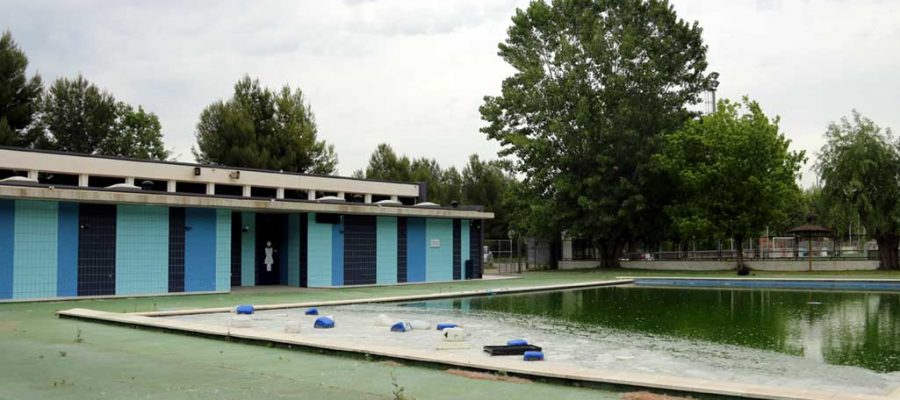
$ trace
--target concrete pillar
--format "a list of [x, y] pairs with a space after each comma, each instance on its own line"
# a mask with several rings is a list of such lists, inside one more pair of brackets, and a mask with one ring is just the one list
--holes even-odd
[[345, 199], [345, 192], [338, 192], [337, 195], [338, 198]]
[[27, 173], [27, 178], [35, 180], [38, 180], [39, 175], [39, 171], [37, 170], [29, 170]]
[[399, 201], [398, 196], [394, 195], [392, 195], [391, 198], [392, 201]]
[[370, 194], [365, 194], [364, 197], [364, 203], [369, 204], [373, 203], [372, 202], [372, 195]]
[[206, 188], [206, 194], [209, 195], [214, 195], [215, 193], [215, 184], [213, 183], [207, 183]]
[[89, 185], [89, 176], [86, 174], [80, 174], [78, 177], [78, 186], [81, 187], [88, 187]]
[[167, 181], [167, 192], [173, 193], [176, 192], [177, 186], [177, 181], [172, 180], [168, 180], [170, 181]]
[[308, 190], [307, 200], [316, 200], [316, 191], [314, 190]]
[[126, 177], [125, 179], [125, 183], [129, 185], [134, 185], [135, 179], [134, 177]]
[[247, 185], [244, 185], [242, 188], [242, 196], [245, 197], [251, 197], [252, 193], [251, 186]]
[[284, 199], [285, 193], [285, 189], [283, 188], [276, 188], [276, 199]]

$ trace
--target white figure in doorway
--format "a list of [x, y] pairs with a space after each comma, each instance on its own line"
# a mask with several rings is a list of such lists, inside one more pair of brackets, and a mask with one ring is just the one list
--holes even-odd
[[273, 258], [273, 254], [274, 250], [270, 241], [266, 241], [265, 258], [264, 263], [266, 266], [267, 273], [272, 271], [272, 266], [274, 262]]

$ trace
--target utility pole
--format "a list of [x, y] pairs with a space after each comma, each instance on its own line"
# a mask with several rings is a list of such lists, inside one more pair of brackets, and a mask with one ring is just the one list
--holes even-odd
[[708, 89], [711, 93], [712, 105], [711, 110], [712, 108], [712, 113], [715, 113], [717, 109], [716, 95], [716, 91], [719, 84], [718, 77], [719, 79], [719, 72], [711, 72], [708, 77], [709, 79], [709, 84]]

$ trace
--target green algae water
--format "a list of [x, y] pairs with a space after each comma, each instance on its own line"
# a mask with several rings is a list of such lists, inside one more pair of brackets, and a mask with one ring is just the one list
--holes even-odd
[[450, 308], [467, 312], [496, 313], [501, 316], [522, 320], [538, 317], [559, 323], [561, 328], [592, 331], [607, 329], [658, 336], [663, 340], [667, 337], [775, 351], [830, 364], [856, 366], [879, 372], [900, 371], [900, 297], [899, 293], [725, 289], [686, 289], [619, 286], [578, 290], [481, 297], [411, 303], [405, 306], [429, 308]]

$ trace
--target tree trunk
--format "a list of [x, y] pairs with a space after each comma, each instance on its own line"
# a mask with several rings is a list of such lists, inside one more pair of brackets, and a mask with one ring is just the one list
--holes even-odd
[[744, 267], [743, 254], [743, 237], [741, 236], [734, 237], [736, 252], [736, 270], [740, 271]]
[[624, 248], [625, 243], [621, 241], [603, 241], [598, 246], [601, 258], [601, 268], [619, 268], [620, 266], [619, 258]]
[[900, 236], [892, 234], [887, 235], [880, 235], [875, 238], [878, 246], [879, 256], [880, 260], [879, 269], [886, 270], [895, 270], [900, 269], [900, 262], [898, 262], [898, 245], [900, 245]]

